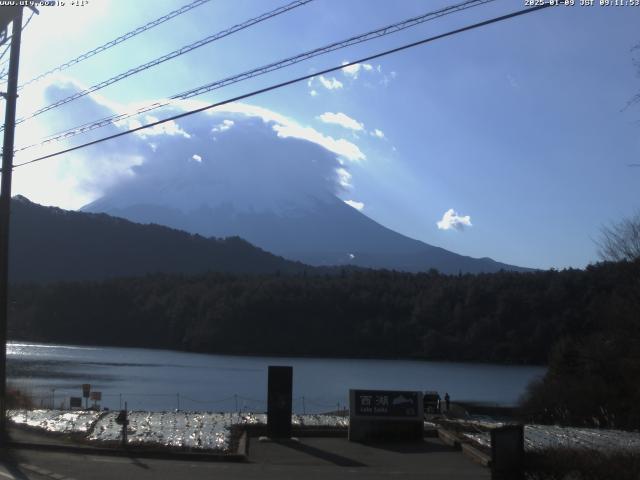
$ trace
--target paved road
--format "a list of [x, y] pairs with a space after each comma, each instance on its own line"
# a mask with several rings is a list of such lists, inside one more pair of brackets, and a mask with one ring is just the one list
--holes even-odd
[[245, 480], [300, 479], [308, 480], [323, 479], [386, 479], [393, 478], [445, 480], [490, 479], [490, 471], [476, 464], [459, 452], [445, 446], [436, 439], [425, 439], [423, 444], [416, 446], [405, 445], [367, 446], [349, 442], [345, 439], [327, 438], [305, 438], [298, 442], [289, 442], [285, 444], [263, 443], [251, 438], [248, 463], [220, 463], [163, 460], [24, 450], [13, 450], [0, 473], [0, 480], [7, 478], [38, 480], [47, 479], [103, 480], [124, 479], [157, 480], [182, 479], [186, 478], [195, 480], [216, 478]]

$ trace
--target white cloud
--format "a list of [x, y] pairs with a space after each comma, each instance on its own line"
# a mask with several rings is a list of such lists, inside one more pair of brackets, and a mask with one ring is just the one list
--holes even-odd
[[350, 129], [356, 131], [361, 131], [364, 129], [364, 125], [361, 123], [341, 112], [335, 113], [330, 112], [326, 112], [318, 117], [322, 122], [332, 124], [336, 124], [342, 126], [343, 128]]
[[[181, 128], [179, 126], [175, 121], [169, 121], [134, 133], [142, 138], [160, 135], [179, 135], [190, 139], [191, 135]], [[131, 119], [127, 122], [130, 128], [136, 128], [143, 125], [140, 121], [135, 119]], [[145, 115], [145, 124], [155, 123], [159, 120], [157, 117], [149, 115]]]
[[385, 138], [385, 136], [384, 132], [379, 129], [375, 128], [370, 134], [378, 138], [383, 139]]
[[350, 183], [352, 176], [346, 169], [342, 168], [338, 168], [337, 167], [336, 172], [338, 176], [338, 183], [344, 188], [351, 188], [354, 186]]
[[313, 87], [315, 77], [308, 78], [307, 85], [310, 90], [309, 92], [312, 97], [314, 97], [318, 95], [318, 93]]
[[[356, 145], [342, 138], [338, 139], [325, 135], [311, 127], [303, 127], [295, 121], [283, 115], [268, 109], [261, 107], [239, 102], [235, 102], [206, 111], [210, 116], [219, 113], [235, 113], [258, 118], [267, 123], [273, 123], [273, 130], [282, 138], [292, 137], [310, 141], [323, 147], [341, 157], [354, 162], [365, 160], [366, 156]], [[190, 100], [182, 103], [184, 109], [195, 109], [204, 106], [205, 102]]]
[[277, 133], [279, 137], [284, 138], [292, 137], [305, 139], [323, 146], [329, 150], [351, 161], [360, 161], [366, 158], [363, 152], [354, 144], [344, 139], [335, 139], [329, 136], [326, 136], [310, 127], [304, 127], [297, 125], [283, 125], [277, 124], [272, 127]]
[[442, 218], [437, 224], [438, 229], [445, 230], [449, 230], [454, 229], [460, 231], [464, 230], [465, 227], [472, 227], [470, 216], [461, 216], [451, 208], [444, 213]]
[[344, 203], [359, 211], [363, 210], [364, 206], [365, 206], [363, 202], [360, 202], [352, 200], [344, 200]]
[[[357, 63], [355, 64], [346, 66], [342, 68], [342, 71], [344, 75], [352, 78], [357, 79], [361, 70], [368, 71], [372, 71], [375, 69], [372, 65], [364, 63]], [[344, 61], [343, 60], [342, 64], [346, 65], [350, 62]]]
[[[357, 63], [355, 64], [343, 67], [342, 71], [345, 76], [348, 76], [357, 77], [358, 74], [361, 67], [361, 65]], [[346, 61], [342, 61], [342, 65], [346, 65], [350, 62]]]
[[[374, 65], [366, 63], [357, 63], [350, 66], [348, 61], [343, 61], [341, 65], [345, 65], [341, 69], [344, 76], [354, 80], [358, 79], [360, 74], [363, 72], [369, 72], [376, 75], [378, 78], [378, 84], [386, 86], [397, 77], [397, 71], [392, 71], [388, 73], [383, 72], [383, 68], [380, 64]], [[367, 82], [364, 86], [373, 87], [371, 83]]]
[[233, 120], [225, 119], [224, 121], [219, 124], [213, 127], [211, 131], [214, 133], [227, 131], [228, 130], [234, 125], [234, 121]]
[[343, 83], [338, 80], [334, 77], [326, 78], [324, 76], [320, 76], [319, 79], [320, 82], [326, 89], [331, 90], [343, 88]]
[[392, 71], [388, 74], [382, 72], [382, 68], [381, 65], [377, 65], [376, 69], [378, 73], [382, 75], [382, 78], [379, 83], [382, 85], [386, 87], [390, 84], [392, 80], [395, 80], [397, 76], [397, 72], [396, 71]]
[[[103, 143], [91, 150], [82, 150], [48, 163], [55, 172], [45, 176], [56, 184], [47, 189], [36, 182], [39, 171], [25, 167], [17, 177], [16, 193], [22, 193], [36, 201], [74, 209], [95, 199], [118, 184], [138, 177], [147, 163], [172, 162], [185, 167], [178, 159], [188, 159], [188, 164], [202, 173], [204, 165], [221, 162], [204, 162], [203, 158], [212, 158], [211, 151], [222, 152], [232, 158], [240, 144], [246, 150], [255, 147], [256, 159], [267, 158], [275, 151], [285, 159], [290, 157], [286, 172], [278, 172], [291, 186], [304, 185], [319, 189], [321, 184], [337, 193], [352, 186], [347, 163], [366, 160], [365, 154], [351, 138], [332, 137], [271, 110], [243, 103], [231, 103], [196, 115], [165, 123], [113, 141]], [[62, 116], [55, 109], [52, 119], [41, 132], [43, 136], [52, 133], [52, 129], [62, 120], [75, 125], [86, 118], [102, 118], [115, 114], [134, 111], [141, 107], [138, 103], [118, 104], [98, 95], [90, 94], [80, 99]], [[120, 132], [130, 127], [155, 121], [183, 111], [204, 107], [207, 103], [193, 98], [173, 106], [163, 107], [155, 112], [122, 121], [106, 128], [107, 134]], [[75, 93], [80, 87], [70, 81], [50, 85], [43, 94], [43, 102], [48, 103]], [[314, 171], [316, 180], [299, 181], [300, 174], [293, 176], [292, 172], [302, 172], [310, 177]], [[100, 137], [106, 133], [96, 131], [89, 134], [88, 139]], [[215, 133], [218, 142], [211, 142], [211, 131], [224, 133]], [[27, 144], [31, 139], [24, 137], [18, 144]], [[50, 144], [45, 147], [50, 150], [60, 145]], [[288, 137], [299, 141], [285, 141]], [[215, 154], [216, 161], [221, 154]]]
[[[259, 116], [235, 114], [226, 111], [208, 115], [185, 117], [179, 121], [180, 126], [193, 133], [190, 139], [176, 136], [153, 137], [158, 144], [157, 151], [153, 153], [144, 140], [137, 139], [138, 144], [147, 148], [139, 165], [132, 169], [132, 175], [105, 188], [100, 183], [96, 193], [106, 195], [115, 201], [146, 202], [153, 198], [153, 203], [173, 206], [184, 211], [190, 211], [204, 204], [214, 207], [232, 201], [234, 208], [262, 210], [273, 208], [279, 212], [290, 198], [308, 199], [312, 198], [325, 199], [329, 195], [343, 195], [352, 185], [351, 175], [348, 168], [335, 153], [304, 137], [312, 136], [307, 130], [300, 132], [271, 121], [265, 123]], [[209, 134], [213, 126], [220, 124], [225, 118], [234, 120], [234, 126], [223, 134], [216, 134], [218, 141], [212, 142]], [[291, 135], [282, 135], [283, 129]], [[128, 153], [126, 147], [120, 154]], [[190, 159], [185, 163], [179, 159]]]

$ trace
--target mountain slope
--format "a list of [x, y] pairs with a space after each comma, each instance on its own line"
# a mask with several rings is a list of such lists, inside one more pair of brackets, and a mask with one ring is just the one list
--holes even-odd
[[[335, 138], [277, 115], [266, 115], [263, 109], [247, 111], [246, 105], [235, 113], [188, 117], [176, 124], [171, 132], [158, 132], [139, 139], [135, 152], [141, 159], [123, 175], [104, 185], [101, 198], [84, 207], [84, 211], [105, 213], [141, 223], [156, 223], [209, 237], [238, 236], [269, 252], [316, 266], [353, 264], [363, 267], [396, 269], [414, 272], [435, 268], [446, 273], [471, 272], [494, 272], [501, 269], [524, 270], [485, 258], [466, 257], [410, 238], [386, 228], [342, 201], [338, 196], [350, 193], [351, 165], [366, 158], [358, 146], [343, 138]], [[119, 150], [117, 155], [126, 155], [125, 150]]]
[[304, 270], [305, 266], [273, 255], [251, 245], [240, 238], [214, 239], [190, 234], [159, 225], [141, 225], [107, 215], [76, 212], [38, 205], [21, 196], [17, 196], [12, 199], [10, 258], [10, 278], [12, 282], [69, 280], [89, 280], [123, 276], [132, 276], [158, 272], [194, 274], [209, 271], [244, 273], [296, 272]]
[[503, 270], [526, 271], [530, 270], [497, 262], [489, 258], [473, 258], [457, 254], [402, 235], [379, 224], [331, 194], [322, 196], [291, 198], [268, 208], [255, 208], [237, 205], [230, 201], [209, 205], [204, 200], [199, 206], [175, 207], [158, 203], [144, 202], [127, 204], [120, 199], [103, 198], [84, 207], [84, 211], [103, 212], [136, 222], [161, 224], [203, 235], [221, 237], [237, 235], [266, 250], [290, 259], [316, 266], [350, 264], [363, 267], [393, 269], [414, 272], [423, 271], [434, 268], [444, 273], [477, 273]]

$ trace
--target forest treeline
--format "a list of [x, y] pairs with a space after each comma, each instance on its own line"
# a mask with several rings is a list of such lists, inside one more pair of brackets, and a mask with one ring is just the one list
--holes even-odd
[[[612, 281], [623, 281], [607, 285], [596, 281], [592, 288], [608, 289], [608, 293], [596, 292], [586, 311], [590, 322], [583, 328], [555, 340], [549, 359], [548, 370], [544, 378], [530, 385], [523, 401], [523, 412], [528, 419], [535, 422], [639, 430], [640, 426], [640, 316], [640, 259], [634, 262], [602, 265], [594, 269], [603, 282], [608, 276]], [[629, 272], [619, 278], [620, 272]]]
[[415, 274], [384, 271], [345, 271], [330, 275], [305, 274], [283, 275], [239, 275], [211, 273], [192, 276], [161, 274], [101, 281], [12, 286], [11, 293], [9, 334], [12, 339], [62, 343], [163, 348], [209, 353], [404, 358], [532, 364], [546, 364], [553, 352], [551, 364], [584, 348], [591, 356], [611, 350], [612, 362], [617, 350], [632, 351], [631, 345], [638, 337], [640, 301], [640, 262], [600, 263], [583, 270], [543, 271], [528, 273], [501, 272], [490, 274], [448, 276], [433, 272]]

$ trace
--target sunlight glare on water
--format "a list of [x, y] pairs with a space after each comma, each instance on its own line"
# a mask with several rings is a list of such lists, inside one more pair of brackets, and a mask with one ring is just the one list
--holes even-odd
[[102, 392], [100, 406], [112, 409], [122, 408], [126, 401], [130, 409], [157, 411], [174, 410], [227, 412], [238, 411], [264, 412], [266, 408], [267, 372], [268, 365], [289, 365], [294, 367], [293, 406], [297, 413], [318, 413], [346, 408], [349, 389], [437, 390], [442, 394], [447, 391], [453, 399], [512, 405], [516, 403], [530, 381], [544, 374], [544, 367], [419, 361], [409, 360], [335, 359], [213, 355], [149, 349], [55, 345], [17, 342], [8, 344], [8, 373], [10, 384], [36, 398], [36, 405], [45, 407], [67, 405], [71, 396], [81, 396], [81, 384], [90, 383], [92, 391]]

